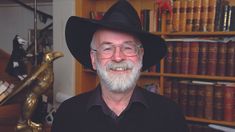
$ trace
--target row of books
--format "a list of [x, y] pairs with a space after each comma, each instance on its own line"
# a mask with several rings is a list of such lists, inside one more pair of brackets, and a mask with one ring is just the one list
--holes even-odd
[[178, 41], [180, 42], [167, 42], [168, 48], [168, 53], [165, 59], [164, 60], [164, 72], [169, 73], [189, 74], [210, 75], [215, 76], [213, 75], [222, 76], [234, 76], [235, 74], [235, 42], [230, 42], [226, 43], [213, 41], [211, 42], [182, 42]]
[[[143, 29], [147, 31], [154, 32], [161, 32], [163, 28], [168, 32], [190, 32], [194, 31], [199, 32], [197, 31], [203, 32], [226, 31], [235, 31], [235, 6], [231, 6], [227, 0], [174, 0], [173, 3], [173, 13], [166, 11], [161, 10], [157, 4], [155, 9], [142, 9], [140, 13], [140, 17], [142, 21]], [[165, 20], [165, 26], [163, 23]]]
[[235, 121], [235, 83], [227, 82], [213, 82], [197, 81], [170, 79], [168, 79], [164, 81], [164, 96], [165, 96], [173, 100], [179, 104], [182, 110], [186, 116], [188, 116], [208, 119], [215, 120], [231, 121]]

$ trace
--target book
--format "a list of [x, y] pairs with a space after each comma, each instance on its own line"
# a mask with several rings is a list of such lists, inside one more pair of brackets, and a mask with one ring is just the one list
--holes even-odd
[[150, 14], [150, 10], [148, 9], [142, 9], [141, 12], [141, 17], [143, 29], [145, 31], [149, 31], [149, 25], [150, 21], [149, 23], [150, 19], [150, 16], [149, 18]]
[[207, 31], [210, 32], [214, 32], [214, 28], [215, 24], [214, 25], [215, 21], [216, 7], [216, 0], [209, 0], [208, 14], [207, 27]]
[[7, 87], [8, 88], [10, 84], [6, 81], [5, 81], [1, 83], [0, 86], [0, 94], [3, 93], [6, 89], [7, 91]]
[[192, 74], [197, 74], [198, 72], [198, 65], [199, 59], [198, 61], [199, 57], [199, 43], [197, 42], [192, 42], [190, 43], [189, 58], [189, 72], [187, 73]]
[[182, 1], [179, 0], [177, 0], [173, 2], [173, 31], [178, 32], [179, 30], [180, 16], [180, 2]]
[[228, 15], [230, 10], [230, 6], [228, 0], [227, 2], [226, 0], [222, 2], [222, 7], [221, 18], [222, 22], [220, 23], [220, 27], [219, 31], [227, 31], [228, 29], [228, 24], [229, 20], [228, 19], [229, 15]]
[[[203, 107], [200, 107], [200, 105], [198, 103], [200, 102], [197, 100], [198, 96], [197, 98], [197, 93], [198, 89], [196, 84], [190, 83], [188, 85], [188, 99], [187, 112], [187, 116], [195, 116], [196, 114], [196, 109], [199, 110], [199, 107], [201, 111], [202, 109], [203, 111]], [[203, 101], [204, 103], [204, 100]]]
[[200, 26], [200, 22], [201, 10], [201, 4], [202, 0], [194, 0], [194, 8], [193, 12], [194, 10], [193, 15], [193, 24], [192, 31], [199, 31]]
[[171, 98], [172, 90], [172, 80], [170, 79], [165, 79], [164, 82], [164, 96], [168, 98]]
[[186, 20], [187, 16], [186, 12], [187, 6], [187, 0], [181, 0], [180, 3], [180, 11], [179, 26], [179, 31], [181, 32], [185, 32], [186, 30]]
[[180, 80], [178, 85], [179, 89], [179, 104], [183, 113], [186, 115], [187, 114], [187, 110], [188, 106], [187, 107], [188, 101], [188, 89], [189, 81], [185, 80], [181, 80], [181, 82]]
[[180, 87], [179, 89], [179, 84], [178, 80], [174, 79], [172, 81], [172, 91], [170, 92], [172, 92], [171, 96], [172, 100], [179, 104], [179, 93]]
[[187, 32], [191, 32], [192, 31], [193, 19], [193, 12], [194, 4], [194, 0], [188, 0], [187, 2], [186, 17], [186, 30]]
[[214, 100], [213, 111], [214, 109], [213, 114], [213, 119], [216, 120], [224, 120], [224, 85], [223, 85], [218, 84], [214, 85]]
[[167, 42], [167, 47], [168, 51], [166, 57], [164, 59], [164, 70], [166, 73], [170, 73], [174, 71], [172, 70], [173, 68], [173, 56], [174, 52], [173, 54], [174, 44], [175, 46], [174, 42]]
[[216, 68], [217, 68], [216, 73], [216, 75], [220, 76], [224, 76], [225, 75], [226, 65], [226, 47], [227, 49], [226, 43], [218, 43], [218, 55], [217, 60], [218, 58]]
[[167, 12], [166, 15], [166, 31], [169, 32], [173, 32], [173, 15], [171, 13]]
[[231, 14], [230, 23], [229, 30], [231, 31], [235, 31], [235, 6], [231, 6]]
[[207, 50], [208, 46], [207, 42], [200, 42], [199, 45], [198, 61], [198, 74], [202, 75], [206, 75], [206, 74], [207, 68], [206, 70], [207, 64]]
[[206, 67], [207, 73], [205, 74], [210, 75], [216, 75], [216, 71], [217, 55], [217, 51], [218, 49], [217, 42], [210, 42], [209, 44], [208, 42], [208, 46], [207, 55], [208, 53], [207, 62], [207, 69]]
[[189, 58], [190, 50], [190, 42], [182, 42], [181, 47], [182, 45], [181, 50], [181, 59], [180, 63], [181, 61], [180, 68], [180, 73], [184, 74], [188, 74], [189, 68], [189, 59], [190, 59], [192, 58]]
[[197, 88], [196, 99], [196, 107], [195, 116], [201, 118], [203, 118], [205, 113], [204, 111], [205, 109], [206, 104], [204, 103], [206, 103], [205, 96], [206, 98], [205, 93], [205, 87], [203, 87], [207, 85], [197, 84]]
[[227, 121], [234, 121], [233, 116], [234, 112], [233, 114], [235, 107], [235, 84], [228, 84], [224, 86], [224, 120]]
[[234, 76], [235, 74], [235, 60], [234, 62], [235, 58], [235, 42], [229, 42], [228, 44], [227, 42], [227, 45], [226, 58], [227, 56], [226, 61], [226, 76]]
[[214, 104], [214, 97], [213, 92], [214, 94], [214, 84], [212, 83], [210, 83], [203, 86], [203, 87], [205, 91], [205, 107], [204, 107], [205, 109], [204, 116], [206, 119], [210, 119], [211, 121], [213, 118], [214, 109], [213, 111]]
[[182, 45], [181, 47], [182, 43], [183, 42], [175, 42], [174, 48], [173, 51], [174, 55], [173, 56], [173, 65], [174, 63], [173, 68], [174, 73], [180, 73], [181, 67], [181, 60], [182, 56], [181, 58], [182, 49]]
[[223, 3], [222, 5], [223, 1], [224, 0], [217, 0], [216, 3], [216, 7], [215, 22], [214, 31], [220, 31], [220, 26], [222, 22], [222, 17], [223, 13], [222, 15], [223, 7]]
[[203, 32], [206, 32], [207, 30], [207, 26], [208, 14], [209, 4], [209, 0], [202, 0], [201, 3], [201, 8], [200, 21], [200, 25], [199, 30]]

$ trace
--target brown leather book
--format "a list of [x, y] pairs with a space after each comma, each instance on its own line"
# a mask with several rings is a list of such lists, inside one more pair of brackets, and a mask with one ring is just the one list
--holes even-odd
[[164, 96], [170, 98], [171, 98], [172, 90], [172, 80], [170, 79], [165, 79], [164, 82], [164, 91], [163, 89], [164, 93]]
[[207, 31], [210, 32], [214, 32], [214, 25], [215, 21], [216, 7], [216, 0], [209, 0], [208, 14], [207, 27]]
[[190, 49], [190, 42], [182, 42], [181, 47], [182, 45], [181, 51], [182, 49], [181, 54], [181, 61], [180, 68], [181, 66], [180, 73], [184, 74], [188, 74], [189, 68], [189, 61], [190, 57], [189, 59]]
[[218, 55], [217, 60], [218, 58], [217, 63], [217, 67], [216, 65], [217, 70], [216, 71], [216, 75], [220, 76], [224, 76], [225, 75], [226, 65], [226, 47], [227, 49], [226, 43], [218, 43]]
[[[188, 85], [188, 99], [187, 112], [187, 116], [196, 116], [196, 107], [198, 110], [198, 106], [196, 106], [198, 102], [197, 101], [197, 93], [198, 89], [196, 84], [190, 83]], [[200, 108], [200, 109], [202, 108], [203, 111], [203, 107]]]
[[214, 109], [213, 114], [213, 119], [216, 120], [224, 120], [224, 85], [222, 85], [218, 84], [214, 85], [214, 102], [213, 111]]
[[204, 114], [205, 106], [205, 96], [206, 98], [205, 93], [205, 87], [204, 87], [205, 85], [198, 84], [197, 86], [196, 101], [196, 110], [195, 115], [196, 117], [203, 118], [205, 113]]
[[166, 13], [166, 31], [169, 32], [173, 32], [173, 15], [170, 13]]
[[217, 42], [211, 42], [209, 43], [208, 44], [208, 48], [207, 52], [208, 56], [207, 61], [207, 69], [206, 67], [207, 71], [207, 75], [216, 75], [216, 71], [217, 57], [218, 46]]
[[200, 20], [200, 29], [199, 30], [203, 32], [206, 32], [207, 31], [207, 27], [208, 13], [209, 4], [209, 0], [202, 0], [201, 3], [202, 1], [201, 5], [201, 9]]
[[191, 42], [190, 44], [189, 59], [189, 74], [197, 74], [198, 72], [198, 65], [199, 59], [198, 61], [199, 57], [199, 42]]
[[208, 46], [207, 42], [200, 42], [199, 45], [198, 61], [198, 74], [203, 75], [207, 74], [206, 73], [207, 61], [207, 50]]
[[235, 74], [235, 42], [231, 42], [227, 43], [227, 53], [226, 51], [227, 55], [225, 56], [227, 56], [226, 63], [226, 76], [234, 76]]
[[181, 58], [182, 49], [182, 45], [181, 47], [182, 43], [183, 42], [175, 42], [174, 48], [173, 51], [174, 55], [173, 56], [173, 65], [174, 63], [173, 68], [174, 73], [180, 73], [181, 67], [181, 60], [182, 56]]
[[180, 2], [182, 1], [179, 0], [177, 0], [173, 2], [173, 31], [178, 32], [179, 30], [180, 16]]
[[187, 110], [188, 106], [187, 107], [188, 101], [188, 89], [189, 81], [185, 80], [182, 80], [181, 82], [180, 80], [178, 86], [180, 90], [179, 91], [179, 104], [183, 113], [186, 115], [187, 113], [186, 114]]
[[181, 0], [180, 3], [180, 12], [179, 27], [179, 31], [181, 32], [185, 32], [186, 30], [186, 20], [187, 16], [186, 12], [187, 6], [187, 0]]
[[191, 32], [192, 31], [193, 19], [193, 12], [194, 4], [194, 0], [188, 0], [187, 2], [186, 17], [186, 32]]
[[233, 83], [225, 85], [224, 90], [224, 120], [227, 121], [232, 121], [234, 120], [233, 117], [235, 106], [235, 95], [234, 97], [235, 93], [235, 84], [231, 84]]
[[214, 98], [213, 94], [214, 92], [214, 85], [212, 84], [207, 84], [203, 86], [203, 87], [205, 91], [205, 105], [204, 109], [205, 109], [204, 117], [207, 119], [213, 119], [213, 110], [214, 112], [213, 108], [214, 102], [213, 104]]
[[194, 11], [193, 15], [194, 13], [193, 17], [194, 15], [193, 20], [193, 26], [192, 30], [195, 31], [199, 31], [200, 26], [200, 22], [201, 8], [201, 4], [202, 0], [194, 0]]
[[170, 92], [172, 92], [171, 96], [172, 100], [179, 104], [179, 92], [180, 88], [179, 90], [179, 84], [178, 80], [174, 79], [173, 81], [172, 79], [172, 91]]
[[167, 42], [167, 48], [168, 50], [167, 55], [164, 59], [164, 70], [166, 73], [170, 73], [174, 71], [172, 69], [173, 67], [172, 68], [173, 62], [173, 54], [174, 44], [175, 46], [174, 42]]

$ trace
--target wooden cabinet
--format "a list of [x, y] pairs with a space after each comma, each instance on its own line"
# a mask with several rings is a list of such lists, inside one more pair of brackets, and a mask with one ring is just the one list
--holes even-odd
[[[160, 72], [143, 72], [138, 83], [140, 85], [151, 83], [159, 85], [159, 93], [163, 95], [165, 86], [164, 87], [164, 82], [167, 78], [192, 80], [209, 81], [220, 81], [235, 82], [235, 76], [228, 76], [206, 75], [201, 75], [197, 74], [193, 75], [194, 74], [168, 73], [164, 72], [164, 58], [160, 63]], [[222, 37], [220, 38], [229, 37], [235, 37], [235, 31], [231, 31], [227, 32], [227, 31], [221, 32], [223, 31], [209, 32], [167, 32], [166, 29], [165, 17], [163, 15], [162, 20], [162, 32], [152, 32], [155, 34], [161, 36], [165, 38], [190, 38], [199, 37], [203, 38], [214, 37]], [[80, 63], [76, 62], [75, 66], [76, 70], [76, 95], [90, 90], [96, 86], [99, 82], [99, 80], [95, 73], [89, 70], [83, 68]], [[117, 0], [76, 0], [76, 15], [84, 17], [89, 18], [90, 11], [104, 12]], [[156, 0], [129, 0], [141, 16], [140, 10], [144, 9], [156, 9], [155, 4]], [[191, 116], [191, 117], [186, 116], [187, 120], [195, 122], [208, 123], [213, 123], [217, 124], [230, 126], [235, 127], [235, 121], [231, 121], [215, 120], [195, 117]], [[235, 3], [233, 0], [229, 0], [231, 5], [235, 5]]]

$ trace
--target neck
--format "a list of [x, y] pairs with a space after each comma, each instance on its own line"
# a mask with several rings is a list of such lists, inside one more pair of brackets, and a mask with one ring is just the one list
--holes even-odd
[[117, 93], [115, 92], [110, 91], [109, 89], [105, 87], [101, 87], [102, 91], [102, 97], [109, 108], [118, 116], [123, 112], [128, 105], [133, 92], [134, 88], [131, 89], [124, 92]]

